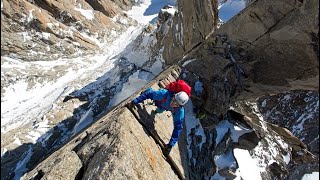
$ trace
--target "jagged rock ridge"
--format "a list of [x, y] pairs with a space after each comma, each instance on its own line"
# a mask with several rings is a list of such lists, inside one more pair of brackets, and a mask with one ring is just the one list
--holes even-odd
[[[82, 55], [90, 53], [102, 51], [101, 44], [111, 42], [114, 40], [116, 32], [121, 32], [136, 22], [124, 14], [121, 10], [131, 8], [134, 2], [130, 1], [88, 1], [82, 0], [73, 2], [61, 0], [56, 1], [46, 0], [34, 0], [30, 1], [24, 0], [17, 0], [9, 1], [2, 1], [3, 6], [1, 10], [1, 55], [8, 55], [12, 54], [13, 57], [18, 57], [28, 61], [47, 60], [52, 60], [61, 57], [69, 57]], [[101, 40], [99, 42], [95, 39]]]
[[[169, 139], [173, 128], [171, 113], [154, 114], [155, 107], [150, 101], [128, 110], [124, 105], [130, 98], [107, 115], [80, 134], [61, 149], [57, 151], [40, 164], [33, 170], [25, 175], [23, 179], [29, 179], [38, 176], [46, 178], [53, 178], [58, 177], [62, 174], [52, 171], [61, 165], [53, 162], [56, 160], [61, 159], [68, 154], [75, 158], [64, 159], [63, 164], [74, 164], [68, 168], [71, 180], [75, 177], [86, 178], [113, 178], [126, 177], [132, 179], [151, 179], [155, 178], [162, 179], [200, 179], [217, 176], [233, 179], [238, 176], [245, 178], [245, 174], [241, 174], [241, 168], [249, 164], [241, 164], [239, 151], [248, 150], [253, 158], [257, 160], [264, 171], [261, 174], [261, 178], [285, 178], [294, 173], [288, 167], [295, 169], [299, 164], [315, 161], [313, 156], [304, 144], [287, 130], [276, 125], [261, 121], [257, 115], [251, 114], [252, 111], [246, 111], [239, 105], [235, 108], [242, 113], [248, 113], [248, 117], [234, 111], [229, 111], [226, 116], [215, 123], [207, 124], [200, 123], [196, 126], [189, 127], [197, 119], [192, 119], [193, 108], [191, 102], [186, 108], [189, 116], [186, 117], [186, 134], [181, 136], [178, 143], [167, 158], [163, 157], [161, 149]], [[193, 86], [198, 80], [194, 74], [176, 67], [171, 67], [146, 86], [157, 89], [178, 78], [184, 78]], [[230, 166], [220, 167], [219, 158], [232, 155], [234, 163]], [[244, 131], [237, 139], [235, 135], [236, 131]], [[195, 90], [192, 97], [196, 97]], [[222, 127], [224, 133], [220, 134]], [[198, 133], [203, 130], [203, 135]], [[139, 95], [140, 91], [134, 95]]]
[[[196, 23], [194, 27], [190, 25], [193, 19], [181, 13], [190, 6], [182, 4], [191, 2], [180, 2], [179, 7], [183, 10], [178, 12], [177, 16], [169, 17], [158, 30], [167, 30], [156, 35], [165, 46], [164, 54], [168, 63], [173, 63], [181, 59], [185, 54], [188, 60], [197, 59], [185, 66], [192, 74], [196, 74], [197, 78], [190, 75], [186, 78], [193, 86], [198, 79], [204, 84], [204, 94], [193, 94], [193, 101], [196, 108], [204, 112], [208, 115], [201, 121], [201, 125], [194, 127], [190, 134], [185, 134], [192, 139], [186, 147], [193, 153], [186, 155], [186, 151], [182, 151], [183, 147], [175, 151], [183, 156], [189, 156], [190, 169], [184, 171], [185, 178], [198, 179], [213, 176], [218, 172], [222, 176], [232, 179], [236, 177], [238, 170], [241, 165], [231, 166], [220, 169], [214, 160], [222, 155], [232, 153], [236, 160], [235, 149], [245, 149], [249, 151], [251, 156], [271, 163], [267, 165], [261, 165], [265, 171], [261, 176], [265, 178], [288, 178], [292, 176], [301, 178], [302, 174], [293, 174], [294, 170], [301, 168], [308, 172], [307, 166], [310, 162], [314, 162], [315, 158], [303, 143], [286, 130], [275, 125], [260, 120], [257, 115], [253, 115], [254, 108], [245, 108], [240, 105], [236, 107], [235, 111], [228, 111], [230, 104], [243, 100], [252, 100], [266, 93], [278, 93], [286, 90], [297, 89], [318, 90], [318, 68], [318, 28], [311, 17], [317, 16], [317, 1], [298, 1], [294, 2], [284, 1], [271, 2], [262, 0], [255, 2], [244, 11], [217, 30], [212, 5], [201, 11], [192, 10], [192, 13], [209, 20], [209, 25], [202, 21]], [[253, 130], [253, 133], [247, 133], [239, 138], [238, 143], [231, 141], [231, 132], [227, 131], [219, 143], [211, 141], [209, 137], [216, 137], [218, 123], [226, 122]], [[92, 170], [87, 164], [95, 164], [87, 161], [87, 156], [78, 151], [76, 155], [72, 153], [79, 165], [79, 155], [83, 164], [71, 169], [73, 177], [89, 177]], [[98, 159], [102, 150], [98, 149], [97, 155], [91, 155], [93, 162], [104, 163], [102, 167], [93, 166], [100, 170], [98, 176], [105, 177], [108, 173], [121, 170], [121, 165], [115, 169], [108, 165], [109, 161], [105, 162]], [[58, 176], [49, 170], [53, 167], [43, 162], [25, 177], [44, 176]], [[151, 177], [154, 171], [144, 172], [134, 177], [133, 173], [125, 175], [132, 178]], [[75, 139], [69, 144], [55, 154], [71, 151], [67, 148], [76, 146]], [[207, 141], [203, 144], [201, 143], [204, 138], [196, 134], [203, 126]], [[78, 146], [76, 150], [90, 146], [90, 140]], [[297, 18], [306, 24], [297, 27]], [[155, 81], [147, 86], [158, 86], [156, 81], [160, 81], [161, 77]], [[282, 36], [288, 29], [292, 30], [289, 34], [293, 36]], [[201, 2], [190, 1], [201, 8]], [[128, 115], [127, 110], [114, 110]], [[117, 152], [107, 152], [105, 156], [111, 156]], [[260, 149], [270, 149], [261, 155]], [[270, 146], [278, 150], [275, 155]], [[82, 134], [78, 136], [82, 140], [86, 135]], [[48, 159], [60, 159], [53, 155]], [[167, 77], [169, 72], [164, 72], [162, 76]], [[287, 59], [299, 63], [288, 63]], [[148, 120], [153, 118], [149, 111]], [[112, 113], [105, 118], [112, 119]], [[168, 119], [165, 114], [159, 118]], [[158, 148], [158, 155], [161, 160], [161, 153]], [[163, 132], [159, 126], [157, 132]], [[176, 174], [168, 170], [169, 175]], [[178, 31], [184, 32], [176, 36]], [[290, 161], [286, 161], [289, 153]], [[92, 127], [96, 126], [100, 123], [95, 123]], [[271, 8], [261, 9], [266, 6]], [[166, 29], [165, 25], [172, 28]], [[190, 30], [195, 27], [195, 32]], [[91, 147], [100, 146], [96, 144]], [[197, 51], [192, 51], [195, 47]], [[117, 108], [122, 109], [121, 105]], [[179, 145], [183, 144], [180, 140]]]

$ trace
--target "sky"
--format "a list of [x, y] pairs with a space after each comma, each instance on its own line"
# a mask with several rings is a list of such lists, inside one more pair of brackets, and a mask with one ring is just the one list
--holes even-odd
[[[240, 11], [244, 9], [246, 4], [245, 5], [245, 0], [227, 0], [225, 3], [219, 6], [219, 17], [223, 22], [227, 22], [229, 20], [234, 16], [240, 12]], [[221, 3], [222, 0], [220, 0]]]
[[[111, 58], [119, 55], [121, 53], [127, 57], [130, 57], [129, 61], [139, 66], [148, 60], [147, 53], [142, 50], [124, 52], [122, 47], [125, 47], [139, 35], [142, 29], [145, 24], [154, 22], [161, 8], [166, 4], [174, 6], [175, 0], [142, 0], [138, 6], [134, 6], [127, 14], [139, 22], [141, 26], [128, 28], [127, 31], [122, 34], [111, 44], [98, 44], [107, 49], [105, 53], [92, 56], [86, 56], [70, 59], [65, 59], [61, 58], [54, 61], [47, 61], [25, 62], [21, 60], [7, 57], [0, 57], [4, 62], [1, 66], [1, 76], [5, 73], [17, 73], [25, 74], [29, 69], [41, 70], [45, 73], [52, 73], [54, 67], [65, 66], [67, 63], [68, 73], [62, 75], [55, 81], [50, 81], [36, 85], [30, 89], [25, 81], [21, 80], [17, 80], [15, 84], [11, 85], [7, 88], [3, 98], [1, 98], [1, 132], [4, 133], [11, 129], [34, 120], [41, 117], [42, 121], [34, 125], [35, 129], [26, 136], [34, 143], [38, 141], [43, 141], [51, 135], [41, 136], [49, 130], [48, 121], [44, 114], [52, 108], [59, 108], [56, 103], [57, 99], [64, 95], [68, 94], [77, 88], [94, 81], [101, 76], [115, 68], [113, 63], [117, 59]], [[215, 158], [217, 169], [221, 169], [225, 167], [234, 167], [238, 161], [239, 167], [236, 173], [239, 176], [235, 179], [240, 179], [240, 176], [246, 180], [255, 179], [261, 179], [259, 174], [261, 170], [258, 163], [252, 158], [247, 150], [239, 149], [234, 149], [234, 152], [229, 151]], [[114, 96], [109, 105], [111, 107], [116, 105], [144, 86], [148, 82], [154, 78], [154, 76], [162, 71], [162, 56], [153, 65], [150, 70], [153, 74], [142, 71], [137, 71], [132, 74], [127, 82], [123, 84], [122, 90]], [[237, 142], [239, 137], [244, 134], [253, 131], [242, 127], [233, 125], [227, 119], [216, 126], [217, 134], [216, 141], [219, 142], [227, 131], [231, 131], [232, 141]], [[186, 106], [187, 111], [186, 122], [187, 120], [186, 129], [188, 135], [191, 131], [191, 128], [197, 127], [195, 133], [202, 136], [202, 141], [199, 145], [200, 150], [206, 139], [206, 137], [199, 121], [195, 116], [192, 110], [192, 103], [190, 100]], [[220, 19], [226, 21], [244, 8], [244, 1], [229, 0], [219, 8]], [[87, 125], [92, 122], [92, 109], [89, 109], [80, 119], [71, 133], [74, 134], [78, 132]], [[32, 154], [31, 147], [25, 154], [24, 158], [20, 160], [15, 169], [16, 175], [15, 179], [19, 179], [26, 170], [25, 166]], [[93, 11], [83, 9], [80, 5], [74, 8], [90, 21], [94, 18]], [[146, 45], [149, 43], [155, 43], [155, 39], [148, 37], [144, 37], [142, 45]], [[317, 178], [319, 173], [305, 175], [304, 180], [308, 180]], [[197, 82], [196, 90], [199, 94], [203, 90], [201, 82]], [[211, 177], [213, 179], [224, 179], [218, 172]], [[13, 143], [21, 145], [21, 140], [17, 137]], [[188, 151], [190, 159], [192, 159], [192, 153], [189, 146]], [[27, 33], [22, 33], [23, 38], [28, 38]], [[89, 76], [89, 82], [82, 82], [81, 80], [88, 79]], [[1, 156], [7, 151], [4, 147]], [[188, 139], [189, 145], [192, 139]], [[42, 36], [48, 36], [46, 33]], [[9, 71], [15, 68], [15, 71]]]

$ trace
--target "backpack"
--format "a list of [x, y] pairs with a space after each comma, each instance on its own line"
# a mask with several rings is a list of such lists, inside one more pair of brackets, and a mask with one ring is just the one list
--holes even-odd
[[183, 80], [177, 80], [179, 81], [169, 83], [169, 84], [164, 88], [174, 93], [179, 93], [177, 92], [184, 91], [190, 98], [191, 94], [191, 87]]
[[[190, 98], [191, 94], [191, 87], [183, 80], [177, 80], [179, 81], [168, 83], [170, 84], [166, 85], [165, 89], [174, 93], [177, 93], [181, 91], [187, 92], [186, 93]], [[160, 103], [162, 103], [166, 101], [167, 99], [167, 97], [163, 98], [165, 99], [155, 101], [157, 106], [161, 108], [164, 108], [160, 106]], [[180, 108], [176, 107], [172, 112], [174, 112], [178, 109]]]

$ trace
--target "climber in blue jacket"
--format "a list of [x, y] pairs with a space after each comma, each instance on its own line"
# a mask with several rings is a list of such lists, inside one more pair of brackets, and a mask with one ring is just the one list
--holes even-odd
[[149, 88], [131, 102], [134, 104], [137, 104], [142, 102], [147, 99], [151, 99], [151, 100], [155, 101], [155, 105], [157, 106], [156, 113], [161, 113], [166, 110], [173, 112], [174, 128], [171, 138], [168, 144], [166, 144], [165, 149], [165, 154], [169, 154], [172, 148], [176, 143], [181, 132], [183, 128], [183, 127], [185, 112], [183, 105], [185, 105], [189, 99], [189, 96], [183, 91], [177, 92], [179, 93], [174, 93], [166, 89], [155, 90], [151, 88]]

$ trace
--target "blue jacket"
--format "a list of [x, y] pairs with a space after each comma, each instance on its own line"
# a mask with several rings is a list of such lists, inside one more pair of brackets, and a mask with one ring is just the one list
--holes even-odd
[[173, 147], [176, 143], [181, 132], [183, 128], [184, 117], [185, 115], [184, 107], [181, 106], [179, 107], [174, 108], [170, 106], [170, 103], [174, 95], [175, 94], [171, 92], [166, 89], [154, 90], [150, 88], [147, 89], [147, 90], [138, 97], [133, 100], [134, 104], [137, 104], [144, 101], [144, 100], [149, 99], [154, 100], [156, 105], [160, 111], [163, 110], [171, 111], [173, 114], [174, 125], [174, 129], [170, 139], [169, 144]]

